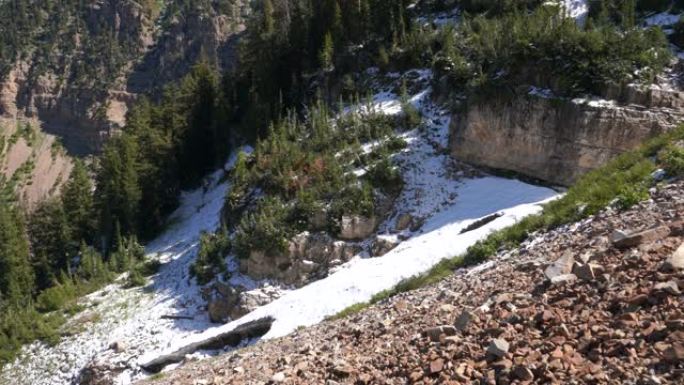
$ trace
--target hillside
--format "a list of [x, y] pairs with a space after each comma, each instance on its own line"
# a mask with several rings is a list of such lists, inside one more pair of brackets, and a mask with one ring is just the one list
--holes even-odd
[[518, 248], [499, 253], [488, 263], [469, 269], [460, 269], [440, 283], [392, 297], [360, 312], [335, 321], [328, 321], [279, 339], [266, 341], [206, 361], [191, 363], [143, 384], [239, 384], [284, 383], [288, 384], [457, 383], [644, 383], [681, 384], [684, 355], [682, 334], [682, 221], [684, 185], [680, 182], [654, 188], [650, 200], [621, 213], [610, 208], [585, 220], [533, 235]]
[[[177, 383], [423, 383], [680, 383], [679, 293], [680, 198], [684, 173], [684, 1], [676, 0], [545, 1], [541, 0], [257, 0], [71, 1], [21, 0], [0, 3], [0, 74], [0, 194], [0, 385], [127, 385], [144, 381]], [[674, 271], [660, 268], [672, 254]]]
[[[375, 294], [418, 272], [424, 271], [442, 259], [461, 251], [493, 230], [502, 228], [541, 208], [537, 203], [555, 196], [555, 191], [513, 180], [489, 176], [452, 160], [443, 152], [447, 145], [449, 116], [432, 104], [429, 89], [417, 91], [409, 100], [424, 113], [426, 128], [402, 133], [409, 146], [395, 157], [406, 185], [392, 207], [392, 212], [374, 232], [358, 242], [358, 250], [349, 261], [338, 261], [328, 276], [298, 289], [274, 280], [258, 278], [239, 272], [239, 259], [232, 254], [226, 259], [232, 276], [227, 284], [241, 289], [254, 303], [243, 310], [246, 315], [224, 325], [211, 324], [206, 307], [206, 294], [215, 284], [205, 285], [204, 290], [189, 274], [199, 252], [202, 231], [211, 231], [219, 227], [219, 216], [226, 192], [232, 189], [231, 182], [223, 182], [227, 171], [235, 166], [235, 156], [201, 188], [183, 195], [181, 207], [171, 216], [171, 228], [147, 245], [146, 252], [149, 258], [161, 261], [163, 265], [143, 289], [129, 289], [124, 279], [81, 300], [84, 309], [65, 325], [66, 329], [86, 328], [72, 336], [68, 336], [54, 346], [35, 344], [26, 347], [16, 362], [4, 368], [0, 381], [9, 382], [18, 377], [26, 384], [48, 384], [83, 379], [92, 368], [106, 378], [135, 379], [145, 375], [141, 368], [147, 361], [186, 345], [232, 329], [237, 325], [269, 315], [275, 319], [267, 338], [285, 335], [304, 325], [311, 325]], [[385, 90], [374, 97], [375, 108], [389, 115], [401, 112], [399, 96]], [[397, 238], [401, 243], [386, 254], [372, 258], [371, 246], [376, 239], [375, 234]], [[419, 227], [398, 232], [393, 228], [401, 214], [424, 219]], [[500, 215], [496, 220], [461, 234], [469, 225], [492, 214]], [[427, 85], [429, 71], [415, 71], [417, 82]], [[112, 343], [121, 344], [121, 349], [109, 349]], [[423, 250], [421, 257], [416, 259], [417, 249]]]

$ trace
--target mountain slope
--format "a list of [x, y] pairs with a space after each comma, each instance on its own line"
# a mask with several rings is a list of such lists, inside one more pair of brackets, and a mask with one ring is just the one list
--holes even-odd
[[[168, 230], [147, 247], [148, 257], [162, 261], [163, 265], [145, 289], [123, 289], [123, 281], [91, 295], [82, 302], [87, 309], [74, 317], [71, 324], [85, 328], [51, 348], [40, 343], [26, 347], [18, 360], [3, 369], [0, 383], [12, 383], [18, 378], [25, 384], [46, 384], [65, 383], [77, 379], [84, 368], [105, 368], [125, 383], [143, 375], [139, 366], [160, 355], [209, 336], [230, 330], [239, 324], [270, 314], [277, 320], [265, 338], [280, 337], [303, 325], [312, 325], [354, 303], [365, 301], [378, 292], [391, 287], [402, 279], [426, 270], [441, 260], [470, 245], [493, 230], [507, 226], [541, 209], [537, 202], [556, 196], [555, 191], [517, 181], [475, 173], [468, 167], [453, 161], [446, 153], [449, 117], [430, 102], [430, 89], [421, 89], [409, 100], [424, 113], [425, 128], [403, 134], [409, 146], [395, 157], [404, 177], [405, 188], [393, 207], [395, 213], [378, 230], [380, 234], [390, 231], [399, 215], [407, 213], [426, 220], [419, 231], [404, 231], [405, 241], [383, 257], [370, 258], [365, 252], [333, 271], [329, 277], [294, 291], [265, 281], [257, 282], [237, 273], [236, 258], [228, 256], [228, 264], [234, 272], [229, 283], [280, 298], [229, 324], [218, 326], [209, 323], [200, 288], [189, 275], [189, 267], [197, 255], [201, 230], [216, 231], [224, 196], [229, 186], [223, 171], [216, 172], [205, 187], [184, 195], [182, 205], [171, 218]], [[388, 114], [396, 114], [401, 110], [399, 96], [384, 90], [374, 97], [376, 108]], [[478, 219], [499, 212], [503, 215], [489, 224], [463, 234], [458, 233]], [[109, 349], [112, 342], [120, 343], [125, 349]], [[180, 316], [191, 319], [162, 319], [163, 316]], [[429, 72], [421, 71], [423, 78], [429, 80]]]
[[[359, 313], [337, 321], [328, 321], [277, 340], [260, 342], [254, 346], [226, 354], [216, 359], [189, 364], [145, 384], [239, 384], [272, 383], [302, 384], [439, 383], [451, 384], [475, 381], [487, 383], [681, 383], [684, 346], [682, 335], [682, 271], [669, 268], [675, 262], [681, 269], [683, 235], [681, 217], [683, 213], [684, 182], [653, 189], [652, 199], [624, 212], [608, 210], [581, 222], [561, 227], [548, 233], [536, 234], [516, 249], [500, 253], [490, 262], [472, 269], [460, 270], [440, 283], [396, 296]], [[559, 277], [547, 268], [555, 264], [564, 272], [574, 271], [577, 275]], [[637, 236], [613, 235], [615, 229], [631, 234], [643, 230], [647, 232]], [[671, 255], [677, 256], [673, 262], [665, 263]], [[548, 275], [557, 277], [549, 284]], [[554, 261], [570, 257], [562, 263]]]

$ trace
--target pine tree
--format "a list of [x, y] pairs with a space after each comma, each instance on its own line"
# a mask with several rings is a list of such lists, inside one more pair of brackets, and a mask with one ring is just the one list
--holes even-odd
[[333, 69], [333, 65], [334, 45], [332, 36], [330, 32], [326, 33], [324, 38], [324, 42], [319, 54], [319, 59], [321, 67], [325, 70], [329, 71]]
[[262, 36], [267, 37], [271, 36], [274, 32], [275, 28], [274, 12], [274, 8], [271, 0], [263, 0], [263, 20], [261, 32]]
[[29, 244], [25, 235], [24, 222], [21, 214], [7, 203], [0, 201], [0, 297], [12, 304], [19, 305], [25, 304], [30, 298], [33, 290], [34, 274], [29, 261]]
[[96, 224], [96, 220], [94, 216], [93, 191], [93, 186], [84, 163], [80, 160], [76, 160], [69, 179], [62, 189], [62, 200], [63, 210], [70, 229], [69, 230], [72, 241], [80, 242], [81, 241], [92, 242]]
[[[31, 248], [35, 259], [34, 265], [39, 275], [36, 283], [41, 288], [49, 287], [52, 283], [54, 277], [58, 275], [60, 271], [68, 270], [70, 258], [74, 256], [79, 244], [78, 241], [74, 241], [71, 232], [71, 227], [67, 219], [61, 199], [53, 198], [41, 202], [30, 217], [29, 226], [29, 232], [31, 243]], [[44, 270], [49, 267], [49, 271]]]
[[130, 135], [124, 134], [119, 137], [114, 138], [106, 145], [101, 158], [97, 181], [97, 200], [96, 204], [100, 218], [100, 231], [104, 238], [104, 246], [107, 251], [113, 239], [114, 226], [118, 222], [121, 227], [122, 235], [137, 234], [138, 227], [141, 193], [138, 175], [138, 164], [136, 158], [138, 154], [138, 146]]

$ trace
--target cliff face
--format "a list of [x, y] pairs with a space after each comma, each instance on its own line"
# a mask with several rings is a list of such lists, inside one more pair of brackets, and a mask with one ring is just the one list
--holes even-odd
[[542, 94], [525, 92], [520, 96], [486, 100], [469, 104], [463, 113], [456, 113], [452, 120], [450, 146], [452, 154], [458, 159], [477, 165], [513, 171], [556, 184], [569, 185], [579, 176], [603, 164], [620, 153], [634, 148], [648, 138], [673, 128], [684, 119], [684, 93], [652, 87], [646, 90], [630, 87], [622, 90], [607, 91], [623, 101], [572, 100], [547, 97]]
[[65, 145], [71, 153], [85, 154], [97, 151], [102, 142], [111, 132], [124, 124], [127, 110], [138, 95], [144, 93], [158, 94], [165, 85], [185, 75], [201, 56], [224, 70], [234, 64], [235, 48], [239, 35], [244, 29], [243, 21], [248, 12], [248, 4], [240, 0], [228, 2], [185, 2], [177, 0], [142, 2], [127, 0], [88, 0], [81, 10], [62, 9], [63, 15], [45, 16], [32, 31], [24, 33], [30, 44], [19, 46], [19, 53], [4, 73], [0, 71], [0, 116], [7, 118], [38, 118], [44, 131], [61, 136]]

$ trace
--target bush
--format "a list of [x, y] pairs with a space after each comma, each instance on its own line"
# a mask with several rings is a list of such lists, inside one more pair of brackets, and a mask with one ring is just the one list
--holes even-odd
[[367, 175], [367, 177], [373, 186], [393, 195], [399, 193], [403, 186], [403, 182], [400, 171], [393, 165], [389, 155], [384, 155], [381, 160], [369, 168]]
[[41, 312], [50, 312], [59, 310], [65, 308], [67, 303], [71, 302], [78, 296], [78, 290], [71, 279], [67, 278], [56, 285], [41, 292], [36, 299], [36, 309]]
[[200, 244], [197, 258], [190, 268], [190, 272], [191, 276], [195, 277], [201, 286], [213, 280], [217, 275], [226, 272], [225, 258], [230, 250], [230, 239], [226, 229], [222, 229], [215, 233], [202, 233], [200, 237]]
[[130, 270], [124, 286], [128, 288], [144, 286], [146, 283], [146, 279], [139, 268], [135, 267]]
[[268, 197], [259, 201], [257, 207], [254, 211], [247, 214], [242, 218], [237, 228], [235, 238], [235, 251], [238, 258], [249, 258], [250, 252], [256, 250], [262, 251], [268, 255], [272, 255], [283, 252], [286, 247], [286, 240], [293, 235], [292, 231], [286, 221], [289, 215], [289, 211], [279, 197]]
[[530, 84], [544, 88], [550, 88], [559, 96], [572, 96], [586, 93], [600, 94], [606, 84], [637, 80], [649, 82], [668, 64], [671, 56], [665, 35], [659, 28], [622, 28], [610, 23], [604, 23], [597, 27], [582, 29], [572, 19], [560, 17], [557, 10], [547, 7], [540, 7], [530, 14], [513, 13], [491, 19], [481, 16], [465, 19], [453, 33], [440, 35], [442, 50], [434, 64], [436, 79], [446, 76], [450, 81], [449, 87], [471, 94], [485, 94], [490, 90], [508, 89], [518, 84]]
[[684, 175], [684, 148], [677, 145], [669, 145], [661, 151], [658, 155], [658, 160], [662, 165], [666, 172], [671, 176], [680, 176]]

